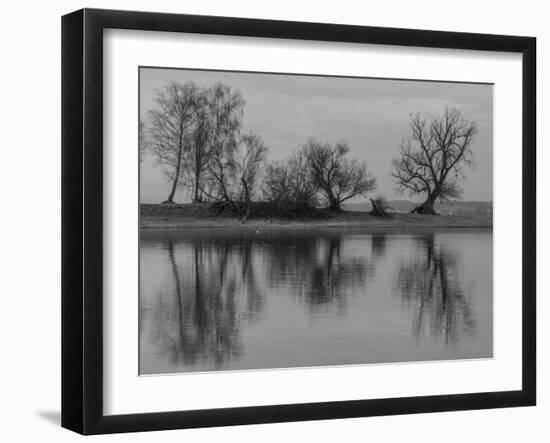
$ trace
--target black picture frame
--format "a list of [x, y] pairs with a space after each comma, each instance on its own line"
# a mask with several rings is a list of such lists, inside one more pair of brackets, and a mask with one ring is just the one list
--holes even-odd
[[[207, 16], [83, 9], [64, 16], [62, 20], [62, 426], [83, 434], [95, 434], [294, 421], [523, 406], [536, 404], [536, 38], [525, 37], [370, 27]], [[103, 181], [103, 87], [103, 30], [108, 28], [307, 40], [508, 52], [522, 54], [523, 76], [522, 118], [523, 268], [522, 295], [522, 390], [510, 391], [314, 403], [121, 415], [103, 415], [103, 287]]]

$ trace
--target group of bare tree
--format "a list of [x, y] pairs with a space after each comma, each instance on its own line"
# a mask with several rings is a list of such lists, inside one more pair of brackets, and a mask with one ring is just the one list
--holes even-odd
[[[252, 199], [259, 197], [270, 202], [290, 202], [313, 207], [324, 206], [336, 211], [341, 210], [342, 203], [354, 197], [362, 196], [376, 189], [376, 180], [363, 162], [349, 158], [350, 146], [344, 141], [333, 144], [310, 139], [286, 160], [267, 163], [268, 148], [260, 136], [253, 133], [241, 134], [245, 101], [241, 93], [227, 85], [220, 83], [208, 88], [201, 88], [192, 82], [169, 82], [155, 97], [155, 109], [149, 112], [149, 129], [145, 132], [145, 124], [140, 121], [139, 130], [140, 162], [146, 150], [150, 151], [163, 167], [171, 186], [166, 204], [174, 203], [174, 196], [179, 186], [189, 190], [193, 202], [221, 202], [234, 208], [244, 221], [249, 217]], [[461, 198], [462, 190], [459, 181], [464, 178], [463, 166], [473, 166], [473, 154], [470, 148], [473, 138], [477, 131], [475, 122], [466, 119], [457, 109], [447, 107], [441, 117], [428, 117], [419, 113], [411, 119], [411, 137], [402, 143], [399, 156], [393, 159], [393, 175], [399, 191], [426, 196], [426, 200], [412, 211], [421, 214], [433, 214], [435, 201]]]
[[180, 83], [170, 82], [155, 97], [155, 108], [149, 114], [149, 132], [145, 132], [144, 123], [140, 122], [139, 135], [140, 161], [145, 150], [149, 150], [163, 167], [170, 184], [170, 191], [165, 204], [174, 203], [174, 197], [178, 187], [186, 187], [190, 191], [192, 202], [224, 202], [234, 207], [244, 220], [249, 216], [252, 198], [260, 196], [269, 201], [288, 201], [315, 206], [323, 204], [337, 211], [341, 208], [341, 203], [355, 196], [362, 195], [375, 188], [376, 182], [363, 163], [348, 159], [349, 147], [345, 142], [332, 145], [311, 139], [287, 160], [266, 164], [268, 148], [260, 136], [253, 133], [241, 134], [245, 101], [240, 92], [232, 90], [230, 86], [220, 83], [208, 88], [200, 88], [193, 82]]
[[219, 83], [209, 88], [200, 88], [193, 82], [180, 83], [172, 82], [159, 91], [155, 99], [156, 108], [149, 113], [150, 120], [147, 141], [142, 141], [143, 137], [140, 130], [140, 152], [143, 145], [149, 150], [163, 167], [170, 184], [170, 190], [167, 200], [163, 203], [174, 203], [174, 196], [178, 187], [188, 187], [193, 202], [210, 201], [224, 201], [229, 202], [250, 201], [260, 170], [260, 165], [265, 161], [267, 147], [259, 136], [253, 133], [241, 134], [242, 119], [245, 102], [240, 92], [232, 90], [230, 86]]
[[366, 194], [376, 188], [376, 180], [368, 170], [365, 163], [348, 158], [349, 145], [343, 141], [335, 144], [325, 143], [310, 138], [306, 143], [287, 160], [283, 162], [275, 162], [268, 166], [263, 191], [264, 199], [271, 201], [291, 201], [312, 206], [322, 205], [336, 211], [341, 210], [341, 204], [354, 197]]

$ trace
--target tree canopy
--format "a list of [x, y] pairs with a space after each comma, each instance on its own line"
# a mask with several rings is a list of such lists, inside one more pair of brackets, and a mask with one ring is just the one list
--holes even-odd
[[464, 117], [458, 109], [452, 108], [446, 108], [441, 116], [431, 117], [418, 113], [411, 120], [411, 136], [401, 144], [399, 156], [394, 158], [392, 175], [395, 179], [399, 191], [425, 195], [427, 199], [412, 211], [422, 214], [434, 214], [434, 204], [437, 199], [443, 200], [456, 199], [461, 197], [463, 190], [459, 180], [464, 178], [463, 170], [464, 166], [472, 167], [475, 163], [471, 145], [477, 130], [476, 123]]
[[189, 144], [189, 130], [193, 123], [193, 116], [195, 107], [197, 88], [193, 82], [183, 83], [171, 82], [157, 93], [155, 100], [156, 108], [150, 111], [150, 148], [157, 159], [162, 165], [171, 185], [169, 194], [166, 203], [173, 203], [174, 196], [182, 173], [186, 154]]
[[311, 139], [303, 147], [306, 161], [314, 182], [321, 191], [323, 198], [331, 209], [340, 210], [343, 202], [357, 196], [363, 195], [376, 189], [376, 180], [367, 169], [365, 163], [347, 157], [350, 150], [349, 146], [345, 141], [334, 144], [324, 143]]

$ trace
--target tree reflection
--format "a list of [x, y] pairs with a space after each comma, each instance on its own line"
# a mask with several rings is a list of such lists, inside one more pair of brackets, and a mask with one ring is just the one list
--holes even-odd
[[263, 305], [263, 296], [259, 290], [251, 260], [252, 246], [249, 242], [238, 247], [229, 243], [221, 243], [198, 240], [177, 244], [171, 239], [165, 242], [163, 246], [167, 254], [173, 285], [168, 286], [172, 291], [171, 297], [158, 297], [157, 339], [162, 343], [174, 362], [190, 365], [204, 361], [212, 362], [216, 368], [222, 367], [228, 362], [239, 357], [243, 351], [241, 327], [243, 321], [253, 321], [261, 310]]
[[261, 316], [264, 309], [266, 294], [283, 294], [294, 298], [314, 313], [336, 309], [337, 314], [344, 314], [347, 308], [346, 299], [352, 295], [362, 294], [366, 288], [366, 279], [374, 272], [372, 256], [382, 254], [386, 242], [368, 237], [363, 241], [346, 243], [346, 236], [341, 233], [297, 232], [266, 232], [261, 235], [249, 231], [200, 234], [180, 238], [171, 234], [156, 240], [155, 244], [160, 246], [164, 255], [166, 276], [160, 293], [154, 298], [153, 313], [153, 340], [158, 348], [158, 355], [168, 356], [175, 366], [200, 367], [208, 366], [217, 369], [226, 368], [245, 353], [242, 330]]
[[403, 263], [400, 269], [398, 281], [401, 296], [410, 308], [416, 310], [413, 320], [413, 329], [416, 336], [428, 333], [434, 336], [443, 336], [446, 344], [456, 342], [465, 334], [473, 334], [475, 327], [472, 310], [467, 292], [465, 291], [461, 277], [458, 273], [458, 261], [453, 251], [441, 245], [436, 245], [433, 234], [427, 234], [417, 239], [421, 246], [422, 253], [416, 255], [413, 259]]
[[277, 236], [270, 244], [268, 266], [268, 279], [272, 287], [292, 285], [292, 292], [312, 310], [317, 311], [329, 309], [335, 305], [341, 313], [345, 310], [347, 297], [366, 288], [366, 279], [374, 270], [373, 264], [368, 253], [361, 249], [352, 255], [345, 247], [345, 237], [340, 233], [329, 233], [304, 232], [293, 235]]
[[387, 248], [387, 236], [382, 234], [372, 235], [371, 246], [371, 253], [374, 258], [380, 258], [384, 256]]

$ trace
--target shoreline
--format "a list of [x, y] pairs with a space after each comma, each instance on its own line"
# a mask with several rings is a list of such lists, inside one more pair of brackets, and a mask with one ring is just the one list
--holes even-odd
[[257, 209], [255, 213], [243, 224], [235, 214], [213, 212], [210, 204], [203, 203], [199, 204], [189, 204], [160, 205], [146, 204], [140, 205], [139, 228], [144, 230], [161, 229], [169, 230], [186, 229], [237, 229], [242, 230], [277, 229], [366, 228], [376, 230], [412, 230], [453, 228], [458, 229], [477, 228], [492, 228], [492, 213], [467, 213], [451, 215], [421, 215], [398, 211], [388, 212], [388, 218], [373, 215], [369, 212], [348, 210], [337, 212], [322, 209], [300, 214], [290, 214], [286, 217], [278, 216], [277, 212], [268, 207], [268, 211], [263, 212]]
[[315, 219], [251, 219], [242, 224], [237, 218], [229, 217], [213, 217], [203, 218], [184, 216], [140, 216], [139, 229], [150, 230], [205, 229], [238, 229], [242, 230], [257, 229], [308, 229], [331, 228], [357, 228], [379, 230], [383, 229], [394, 230], [401, 230], [444, 229], [448, 228], [459, 229], [469, 229], [492, 228], [492, 218], [483, 216], [455, 216], [433, 215], [421, 215], [394, 213], [390, 218], [381, 218], [365, 213], [343, 213], [331, 218], [319, 220]]

